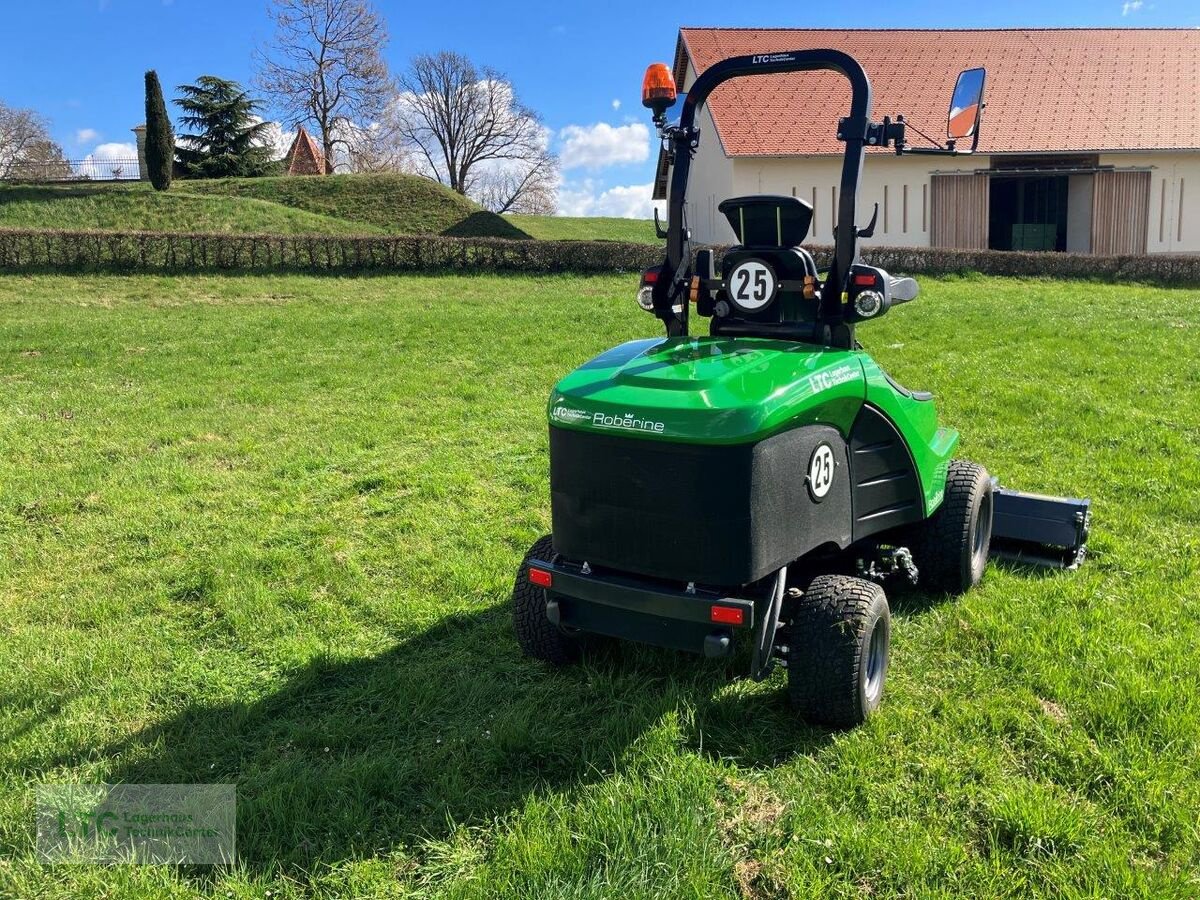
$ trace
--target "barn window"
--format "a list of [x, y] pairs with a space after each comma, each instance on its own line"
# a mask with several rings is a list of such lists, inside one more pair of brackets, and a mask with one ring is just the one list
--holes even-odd
[[1160, 211], [1158, 235], [1158, 240], [1161, 244], [1164, 240], [1165, 216], [1167, 185], [1167, 181], [1164, 177], [1161, 181], [1160, 200]]
[[1183, 237], [1184, 207], [1184, 180], [1181, 176], [1180, 180], [1179, 191], [1177, 235], [1177, 241], [1182, 243]]

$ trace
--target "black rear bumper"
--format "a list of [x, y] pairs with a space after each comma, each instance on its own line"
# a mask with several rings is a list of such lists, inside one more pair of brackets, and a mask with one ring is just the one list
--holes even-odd
[[[550, 620], [561, 627], [716, 657], [728, 656], [733, 651], [736, 631], [752, 633], [756, 626], [756, 601], [700, 589], [679, 589], [657, 580], [624, 575], [585, 573], [574, 564], [531, 561], [531, 567], [550, 573], [553, 585], [547, 589], [547, 615]], [[720, 610], [719, 616], [728, 616], [740, 611], [741, 621], [735, 624], [713, 621], [715, 607]]]

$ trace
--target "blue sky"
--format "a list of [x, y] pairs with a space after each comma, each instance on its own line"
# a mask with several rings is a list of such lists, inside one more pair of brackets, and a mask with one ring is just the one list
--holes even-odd
[[[420, 3], [409, 0], [376, 0], [393, 35], [385, 57], [398, 70], [413, 53], [452, 49], [508, 74], [522, 100], [541, 113], [563, 160], [562, 211], [583, 214], [646, 214], [654, 161], [651, 137], [639, 101], [640, 77], [648, 61], [670, 61], [679, 26], [839, 27], [1200, 26], [1200, 4], [1193, 0], [1011, 0], [989, 3], [937, 0], [824, 4], [741, 1], [729, 2], [513, 2]], [[6, 52], [0, 55], [0, 99], [11, 105], [33, 107], [51, 119], [53, 134], [71, 158], [117, 152], [103, 145], [130, 142], [130, 128], [142, 120], [142, 72], [155, 67], [170, 97], [176, 85], [210, 73], [250, 83], [253, 73], [252, 50], [271, 36], [265, 0], [48, 0], [42, 3], [7, 3], [3, 16]]]

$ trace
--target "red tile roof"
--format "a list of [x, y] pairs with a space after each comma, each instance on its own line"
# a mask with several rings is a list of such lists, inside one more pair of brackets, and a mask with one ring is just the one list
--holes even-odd
[[312, 136], [307, 132], [303, 125], [299, 125], [295, 139], [285, 159], [286, 171], [288, 175], [326, 175], [326, 167], [323, 152]]
[[[1200, 148], [1200, 29], [842, 30], [682, 28], [676, 60], [677, 80], [687, 57], [698, 72], [729, 56], [813, 48], [834, 48], [850, 53], [862, 63], [873, 83], [874, 119], [899, 114], [934, 137], [944, 136], [947, 105], [958, 71], [979, 65], [987, 68], [986, 102], [979, 153], [1029, 153]], [[849, 83], [833, 73], [799, 73], [736, 79], [719, 87], [709, 101], [724, 150], [729, 156], [766, 156], [841, 153], [834, 135], [835, 120], [849, 110]], [[910, 131], [910, 144], [921, 140]]]

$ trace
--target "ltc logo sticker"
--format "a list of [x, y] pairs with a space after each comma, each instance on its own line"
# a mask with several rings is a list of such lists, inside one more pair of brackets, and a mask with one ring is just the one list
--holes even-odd
[[832, 486], [835, 466], [835, 459], [832, 449], [828, 443], [822, 442], [814, 450], [810, 459], [808, 470], [807, 483], [808, 489], [814, 501], [820, 502], [829, 492]]

